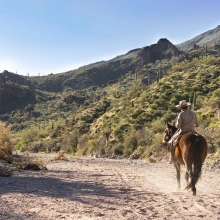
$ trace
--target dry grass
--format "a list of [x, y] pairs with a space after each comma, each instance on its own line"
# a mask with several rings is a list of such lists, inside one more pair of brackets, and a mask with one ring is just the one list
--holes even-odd
[[158, 162], [154, 159], [149, 157], [144, 160], [148, 163], [154, 163]]
[[68, 161], [68, 159], [66, 158], [64, 153], [63, 152], [59, 152], [52, 160], [51, 158], [51, 161], [64, 160]]

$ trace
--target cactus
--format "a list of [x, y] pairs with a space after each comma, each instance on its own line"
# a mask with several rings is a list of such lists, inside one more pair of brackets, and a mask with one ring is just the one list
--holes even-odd
[[139, 73], [135, 72], [135, 80], [137, 83], [138, 74]]
[[162, 69], [160, 65], [159, 70], [159, 81], [161, 79]]
[[120, 94], [118, 90], [117, 89], [115, 96], [117, 98], [121, 97], [120, 96]]
[[[189, 98], [189, 103], [191, 103], [191, 98]], [[190, 110], [190, 105], [189, 108]]]
[[148, 85], [150, 85], [150, 74], [148, 72]]
[[193, 102], [193, 109], [197, 108], [196, 107], [196, 92], [194, 93]]
[[160, 67], [157, 71], [157, 82], [159, 82], [160, 78]]
[[207, 43], [205, 46], [205, 55], [207, 58]]
[[157, 77], [156, 78], [158, 83], [159, 81], [159, 72], [157, 70]]

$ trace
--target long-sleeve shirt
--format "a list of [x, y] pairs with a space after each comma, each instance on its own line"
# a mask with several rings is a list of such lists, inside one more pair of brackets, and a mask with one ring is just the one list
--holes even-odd
[[185, 132], [195, 132], [195, 126], [197, 127], [199, 125], [198, 120], [196, 116], [195, 112], [194, 112], [190, 110], [182, 110], [179, 114], [177, 119], [176, 126], [179, 130], [180, 128], [182, 132], [180, 133]]

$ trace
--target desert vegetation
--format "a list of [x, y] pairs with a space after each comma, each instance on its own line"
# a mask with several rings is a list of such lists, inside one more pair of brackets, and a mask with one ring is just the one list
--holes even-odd
[[6, 124], [2, 122], [0, 122], [0, 131], [1, 129], [0, 138], [0, 159], [9, 159], [12, 154], [12, 148], [11, 137], [11, 133], [10, 126], [6, 126]]
[[[98, 157], [110, 157], [127, 158], [134, 154], [138, 158], [144, 158], [153, 153], [159, 155], [167, 152], [161, 143], [166, 122], [174, 123], [179, 110], [175, 107], [180, 100], [186, 100], [192, 103], [191, 107], [196, 113], [200, 123], [198, 132], [205, 136], [209, 145], [209, 152], [214, 153], [220, 150], [220, 140], [219, 136], [220, 126], [220, 70], [219, 43], [202, 47], [195, 47], [188, 51], [182, 52], [172, 56], [170, 49], [165, 53], [164, 57], [153, 62], [144, 63], [143, 58], [139, 55], [140, 49], [109, 61], [105, 61], [82, 67], [75, 71], [55, 75], [32, 77], [26, 77], [22, 80], [14, 73], [17, 85], [13, 83], [13, 74], [4, 72], [1, 78], [6, 81], [8, 86], [18, 86], [22, 92], [17, 99], [25, 97], [26, 102], [19, 102], [25, 107], [14, 110], [9, 101], [6, 105], [8, 110], [7, 114], [1, 114], [2, 125], [7, 135], [11, 126], [12, 135], [10, 139], [8, 135], [1, 139], [1, 148], [9, 148], [4, 154], [9, 155], [12, 149], [9, 140], [13, 142], [14, 149], [18, 151], [43, 152], [62, 152], [77, 155], [94, 155]], [[75, 82], [76, 78], [78, 83], [76, 89]], [[29, 102], [33, 97], [35, 101]], [[6, 80], [10, 77], [10, 83]], [[7, 137], [7, 141], [3, 139]]]

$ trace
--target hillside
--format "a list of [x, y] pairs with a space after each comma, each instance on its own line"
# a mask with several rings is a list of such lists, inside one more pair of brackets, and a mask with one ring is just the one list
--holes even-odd
[[180, 50], [184, 50], [185, 51], [193, 48], [194, 45], [197, 45], [201, 47], [207, 45], [215, 44], [220, 42], [220, 25], [217, 26], [217, 27], [213, 29], [199, 35], [187, 41], [180, 44], [176, 45]]
[[201, 125], [199, 132], [207, 138], [210, 152], [214, 152], [220, 149], [220, 140], [218, 135], [220, 128], [219, 114], [220, 104], [220, 44], [209, 45], [205, 54], [203, 48], [195, 47], [189, 51], [182, 52], [166, 39], [160, 39], [157, 43], [140, 49], [136, 49], [108, 61], [103, 61], [85, 66], [65, 73], [34, 77], [22, 77], [6, 71], [0, 74], [1, 80], [0, 86], [2, 96], [1, 103], [2, 109], [1, 119], [10, 124], [14, 133], [13, 141], [15, 149], [22, 150], [52, 152], [62, 151], [79, 155], [95, 155], [99, 157], [131, 157], [134, 153], [138, 158], [145, 157], [150, 153], [160, 153], [163, 148], [161, 144], [165, 121], [174, 122], [178, 111], [175, 106], [179, 101], [184, 99], [193, 103], [192, 107], [198, 116]]
[[95, 90], [99, 87], [105, 87], [109, 85], [114, 84], [121, 80], [122, 78], [132, 74], [135, 75], [135, 72], [145, 64], [150, 63], [154, 63], [158, 60], [166, 59], [169, 60], [173, 57], [178, 56], [180, 53], [174, 45], [166, 39], [160, 39], [157, 44], [154, 44], [145, 48], [133, 50], [125, 54], [108, 61], [103, 61], [81, 67], [79, 69], [70, 71], [64, 73], [33, 77], [21, 76], [5, 71], [0, 74], [0, 87], [1, 91], [0, 96], [0, 114], [7, 114], [17, 110], [21, 110], [29, 105], [31, 105], [54, 99], [60, 100], [60, 96], [65, 100], [75, 100], [80, 99], [81, 101], [87, 99], [90, 95], [91, 91], [84, 97], [85, 93], [83, 90]]
[[[78, 105], [74, 102], [63, 102], [61, 98], [58, 103], [52, 102], [48, 102], [44, 105], [36, 105], [34, 109], [41, 109], [42, 115], [37, 120], [37, 126], [32, 125], [29, 129], [19, 134], [17, 148], [23, 150], [28, 148], [35, 151], [57, 151], [61, 150], [79, 155], [89, 155], [93, 154], [99, 157], [115, 155], [119, 157], [129, 157], [133, 154], [143, 157], [147, 156], [150, 152], [159, 153], [163, 148], [161, 144], [165, 121], [174, 122], [179, 111], [175, 106], [179, 101], [184, 99], [193, 103], [192, 108], [195, 110], [200, 122], [200, 127], [198, 131], [206, 137], [209, 145], [209, 152], [216, 152], [220, 147], [220, 140], [218, 136], [220, 129], [219, 113], [220, 105], [220, 58], [216, 57], [217, 49], [212, 48], [216, 53], [212, 56], [194, 58], [188, 60], [181, 57], [172, 60], [171, 68], [165, 68], [167, 64], [167, 60], [162, 60], [155, 63], [145, 65], [132, 75], [126, 75], [122, 78], [117, 83], [93, 90], [84, 90], [85, 94], [91, 94], [83, 104]], [[192, 57], [194, 53], [188, 55]]]
[[31, 77], [30, 81], [38, 87], [38, 89], [50, 92], [62, 92], [66, 90], [80, 90], [85, 89], [96, 86], [104, 86], [115, 83], [122, 77], [129, 73], [134, 73], [136, 69], [140, 68], [145, 64], [150, 63], [154, 63], [158, 60], [167, 59], [169, 60], [173, 57], [177, 56], [181, 53], [169, 40], [165, 39], [160, 39], [157, 43], [141, 49], [136, 49], [129, 52], [123, 55], [118, 56], [108, 61], [103, 61], [81, 67], [78, 69], [59, 74], [46, 76], [42, 77]]
[[22, 109], [26, 107], [30, 104], [35, 104], [39, 102], [42, 102], [46, 100], [49, 100], [51, 95], [45, 92], [39, 90], [28, 78], [9, 72], [5, 70], [3, 73], [0, 73], [0, 115], [10, 113], [17, 110]]

